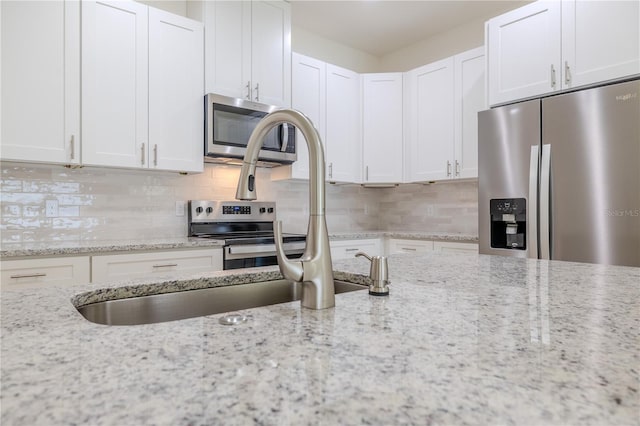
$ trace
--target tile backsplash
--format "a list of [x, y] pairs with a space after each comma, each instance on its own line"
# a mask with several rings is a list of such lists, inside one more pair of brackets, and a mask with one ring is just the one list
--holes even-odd
[[[207, 164], [203, 173], [190, 175], [162, 172], [93, 168], [69, 169], [59, 166], [3, 162], [1, 166], [0, 225], [2, 243], [79, 241], [183, 237], [187, 234], [187, 216], [176, 216], [176, 201], [195, 199], [226, 200], [234, 199], [240, 167]], [[327, 185], [327, 222], [330, 232], [352, 232], [381, 230], [447, 232], [477, 235], [477, 181], [442, 183], [427, 185], [404, 185], [394, 188], [366, 188], [356, 185]], [[306, 181], [270, 181], [270, 169], [258, 169], [257, 184], [258, 199], [278, 202], [278, 216], [287, 232], [306, 232], [308, 216], [308, 185]], [[47, 215], [47, 201], [58, 207]]]

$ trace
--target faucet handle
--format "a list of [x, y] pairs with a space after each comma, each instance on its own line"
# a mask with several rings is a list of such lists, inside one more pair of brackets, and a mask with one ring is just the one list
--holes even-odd
[[354, 257], [359, 257], [361, 256], [366, 258], [371, 262], [370, 273], [370, 278], [373, 282], [373, 284], [369, 286], [369, 294], [373, 295], [382, 296], [389, 294], [388, 265], [387, 258], [384, 256], [370, 256], [363, 252], [358, 252]]
[[276, 251], [276, 255], [281, 273], [287, 279], [299, 282], [301, 282], [304, 274], [303, 265], [301, 261], [292, 261], [288, 259], [284, 251], [284, 245], [282, 235], [282, 221], [274, 221], [274, 239]]

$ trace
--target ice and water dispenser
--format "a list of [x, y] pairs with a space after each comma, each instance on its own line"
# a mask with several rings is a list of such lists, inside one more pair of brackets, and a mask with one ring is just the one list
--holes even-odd
[[526, 236], [526, 200], [523, 198], [515, 198], [511, 199], [490, 199], [491, 229], [491, 248], [497, 248], [525, 250], [527, 241]]

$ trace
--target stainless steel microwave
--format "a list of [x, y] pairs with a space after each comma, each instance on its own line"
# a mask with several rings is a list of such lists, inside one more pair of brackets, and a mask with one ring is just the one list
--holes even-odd
[[[205, 161], [238, 164], [242, 162], [250, 136], [258, 122], [269, 113], [279, 108], [277, 107], [215, 94], [206, 94], [205, 99]], [[268, 133], [259, 152], [258, 165], [267, 166], [274, 166], [291, 163], [297, 160], [296, 149], [296, 130], [294, 126], [285, 123], [277, 126]]]

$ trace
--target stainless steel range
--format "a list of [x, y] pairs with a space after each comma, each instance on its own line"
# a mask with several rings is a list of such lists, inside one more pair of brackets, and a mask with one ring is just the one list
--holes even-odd
[[[276, 202], [216, 201], [193, 200], [188, 202], [189, 237], [209, 238], [224, 241], [223, 256], [224, 270], [252, 267], [273, 265], [277, 264], [276, 252], [273, 231], [273, 222], [276, 218]], [[285, 234], [283, 236], [285, 254], [290, 258], [295, 259], [301, 257], [304, 251], [306, 243], [306, 236], [299, 234]]]

